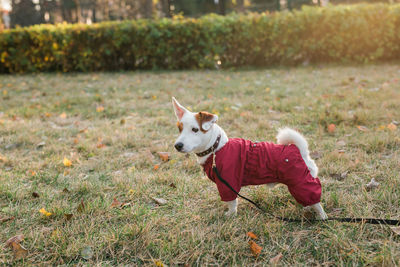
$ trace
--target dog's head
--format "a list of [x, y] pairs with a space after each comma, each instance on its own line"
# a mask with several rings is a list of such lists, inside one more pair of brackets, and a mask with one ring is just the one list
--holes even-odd
[[172, 101], [176, 117], [177, 117], [177, 124], [180, 134], [175, 143], [175, 148], [180, 152], [184, 153], [195, 152], [199, 152], [206, 149], [206, 147], [209, 143], [212, 136], [212, 129], [214, 125], [218, 118], [218, 116], [207, 112], [201, 112], [195, 113], [191, 112], [178, 103], [178, 102], [173, 96]]

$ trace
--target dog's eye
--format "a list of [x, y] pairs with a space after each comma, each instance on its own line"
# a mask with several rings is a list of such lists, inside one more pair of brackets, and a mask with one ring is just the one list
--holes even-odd
[[192, 131], [196, 133], [196, 131], [197, 133], [199, 129], [197, 128], [192, 128]]

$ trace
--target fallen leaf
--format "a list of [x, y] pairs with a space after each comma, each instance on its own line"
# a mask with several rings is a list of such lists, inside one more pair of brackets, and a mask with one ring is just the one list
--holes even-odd
[[158, 154], [160, 158], [163, 162], [167, 162], [169, 159], [169, 153], [167, 152], [158, 152]]
[[332, 173], [331, 176], [333, 178], [340, 181], [343, 180], [347, 177], [348, 171], [346, 171], [339, 174], [340, 173]]
[[93, 252], [92, 248], [89, 246], [84, 247], [81, 251], [81, 257], [84, 259], [88, 260], [92, 258], [94, 253]]
[[77, 208], [77, 211], [81, 213], [83, 212], [85, 208], [85, 205], [82, 198], [81, 201]]
[[174, 183], [170, 183], [169, 186], [173, 188], [176, 188], [176, 185]]
[[262, 248], [253, 241], [252, 240], [248, 242], [250, 246], [251, 251], [253, 255], [253, 256], [257, 257], [261, 254]]
[[256, 240], [259, 238], [252, 232], [248, 232], [247, 235], [249, 237], [253, 239], [257, 239]]
[[365, 126], [358, 125], [357, 127], [360, 131], [364, 131], [365, 132], [370, 131], [368, 130], [370, 129]]
[[279, 254], [272, 258], [271, 258], [269, 262], [270, 262], [270, 264], [274, 265], [278, 264], [278, 262], [282, 259], [283, 255], [284, 254], [280, 253]]
[[340, 214], [343, 210], [343, 208], [335, 208], [333, 209], [332, 209], [330, 213], [333, 214]]
[[104, 148], [106, 145], [102, 143], [99, 143], [95, 146], [98, 148]]
[[157, 260], [155, 260], [154, 263], [157, 267], [167, 267], [161, 262], [163, 261]]
[[322, 154], [320, 152], [316, 151], [315, 151], [311, 153], [310, 154], [311, 158], [316, 159], [322, 158]]
[[5, 223], [5, 222], [14, 220], [15, 218], [13, 215], [12, 217], [0, 218], [0, 223]]
[[336, 125], [334, 124], [329, 124], [327, 128], [328, 132], [331, 133], [335, 132], [336, 128]]
[[125, 119], [121, 119], [120, 122], [121, 125], [123, 125], [127, 122], [126, 121]]
[[366, 185], [366, 189], [369, 190], [371, 190], [376, 188], [381, 184], [377, 182], [376, 182], [374, 178], [372, 178], [370, 182]]
[[63, 162], [63, 163], [65, 167], [69, 167], [72, 166], [72, 162], [68, 159], [64, 157]]
[[380, 125], [377, 129], [377, 130], [382, 131], [386, 129], [386, 126], [384, 125]]
[[104, 107], [102, 106], [97, 106], [96, 108], [96, 112], [100, 112], [99, 113], [104, 111]]
[[36, 145], [36, 149], [40, 149], [46, 145], [47, 144], [43, 141], [44, 142], [41, 142]]
[[167, 200], [166, 200], [162, 198], [160, 198], [152, 197], [153, 201], [154, 201], [158, 204], [160, 205], [164, 205], [167, 204]]
[[28, 252], [23, 246], [18, 243], [12, 242], [11, 245], [14, 255], [14, 259], [17, 260], [18, 260], [27, 256]]
[[393, 232], [397, 235], [400, 235], [400, 226], [396, 226], [398, 227], [390, 227]]
[[51, 234], [51, 238], [55, 239], [59, 239], [58, 238], [60, 235], [60, 231], [57, 229], [55, 229]]
[[43, 208], [39, 210], [40, 213], [47, 217], [51, 216], [53, 214], [47, 211]]
[[125, 202], [121, 204], [121, 208], [125, 208], [132, 205], [130, 204], [132, 203], [126, 202]]
[[394, 131], [398, 128], [397, 127], [395, 124], [391, 123], [387, 125], [387, 128], [392, 131]]
[[156, 170], [160, 169], [159, 168], [159, 164], [155, 164], [157, 165], [154, 165], [153, 169]]
[[123, 204], [116, 199], [116, 198], [114, 198], [112, 204], [111, 203], [111, 208], [119, 207]]
[[33, 192], [32, 195], [33, 198], [39, 198], [40, 196], [37, 192]]
[[70, 191], [66, 188], [64, 188], [62, 192], [65, 193], [69, 193]]
[[20, 243], [24, 238], [25, 237], [21, 234], [22, 235], [17, 235], [10, 238], [5, 242], [5, 248], [8, 248], [6, 247], [11, 246], [11, 243]]
[[59, 117], [63, 119], [67, 118], [67, 114], [64, 112], [60, 114]]
[[74, 214], [64, 214], [65, 219], [68, 221], [70, 221], [72, 219], [73, 215]]
[[0, 162], [2, 162], [7, 163], [8, 161], [8, 160], [4, 155], [3, 157], [0, 153]]
[[336, 145], [341, 147], [346, 145], [346, 142], [342, 140], [339, 140], [336, 144]]

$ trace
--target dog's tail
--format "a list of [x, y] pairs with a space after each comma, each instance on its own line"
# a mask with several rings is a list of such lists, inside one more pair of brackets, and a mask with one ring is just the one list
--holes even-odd
[[310, 172], [313, 177], [317, 177], [318, 173], [318, 168], [315, 163], [310, 157], [309, 153], [308, 144], [305, 138], [298, 132], [292, 129], [288, 128], [283, 128], [285, 129], [280, 129], [277, 136], [277, 140], [278, 144], [288, 145], [289, 144], [293, 144], [297, 146], [298, 147], [302, 157], [306, 164]]

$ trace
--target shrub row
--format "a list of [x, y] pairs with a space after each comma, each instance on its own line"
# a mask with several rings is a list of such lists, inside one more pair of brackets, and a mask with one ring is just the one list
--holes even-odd
[[114, 22], [109, 22], [92, 25], [42, 25], [3, 31], [0, 35], [0, 73], [16, 73], [46, 71], [112, 71], [117, 70], [211, 68], [219, 61], [222, 67], [243, 66], [267, 66], [281, 64], [294, 64], [306, 61], [311, 63], [322, 62], [365, 62], [400, 59], [400, 5], [368, 5], [364, 5], [338, 6], [325, 8], [305, 7], [300, 11], [242, 15], [234, 14], [226, 16], [209, 15], [198, 19], [184, 18]]

